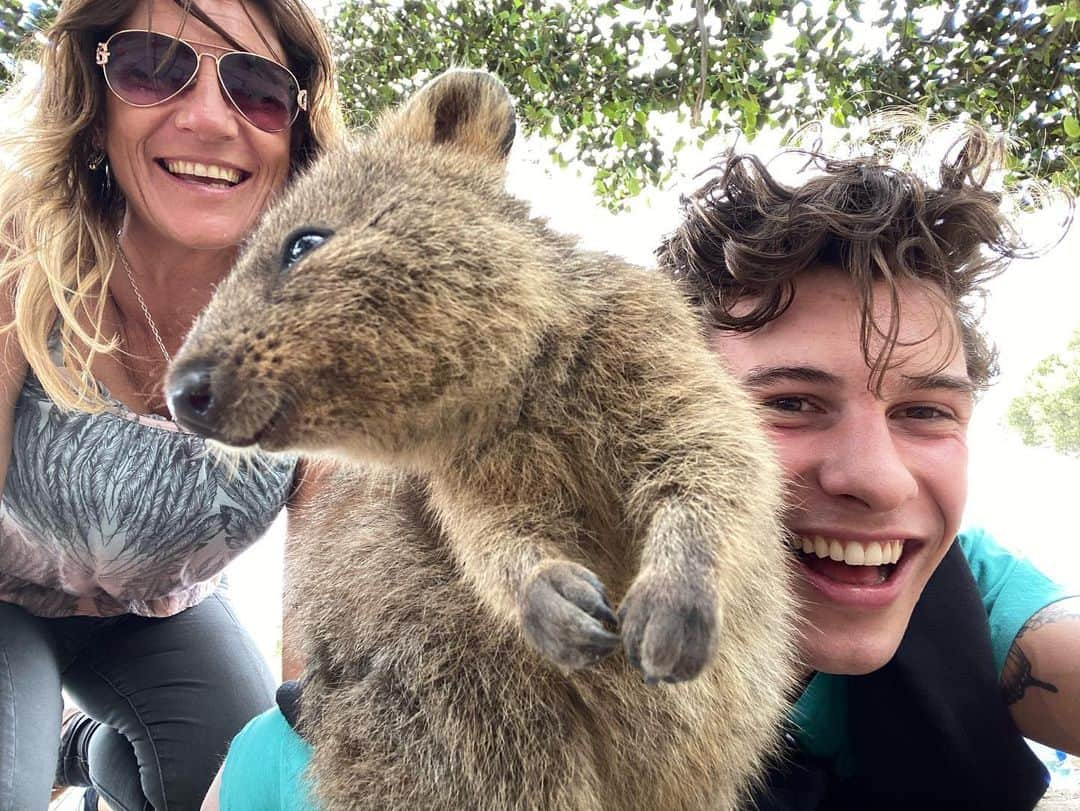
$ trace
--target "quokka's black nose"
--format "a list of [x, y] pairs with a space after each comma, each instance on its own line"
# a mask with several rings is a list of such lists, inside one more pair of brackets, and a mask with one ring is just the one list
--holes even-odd
[[215, 436], [216, 404], [212, 382], [212, 363], [208, 360], [200, 359], [188, 363], [172, 371], [169, 375], [166, 388], [166, 399], [170, 411], [177, 422], [189, 430], [207, 436]]

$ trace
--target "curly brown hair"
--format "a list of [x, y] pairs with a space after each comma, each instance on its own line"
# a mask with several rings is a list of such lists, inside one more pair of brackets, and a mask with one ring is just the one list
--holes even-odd
[[[911, 171], [896, 169], [881, 158], [836, 159], [814, 151], [792, 150], [824, 173], [792, 188], [778, 181], [763, 162], [754, 156], [729, 154], [710, 171], [716, 173], [697, 191], [682, 198], [683, 223], [656, 251], [660, 268], [682, 284], [710, 327], [749, 333], [783, 314], [792, 301], [799, 274], [823, 266], [840, 268], [850, 277], [858, 293], [861, 316], [861, 346], [877, 391], [898, 345], [900, 307], [898, 288], [907, 279], [932, 286], [957, 322], [969, 376], [976, 386], [986, 386], [997, 372], [996, 351], [978, 325], [985, 284], [1025, 249], [1001, 208], [1001, 194], [987, 190], [987, 179], [1004, 155], [1003, 145], [980, 129], [971, 128], [954, 146], [940, 165], [936, 186]], [[881, 326], [873, 317], [874, 283], [883, 281], [892, 305], [889, 323]], [[880, 350], [870, 352], [875, 335], [883, 339]]]

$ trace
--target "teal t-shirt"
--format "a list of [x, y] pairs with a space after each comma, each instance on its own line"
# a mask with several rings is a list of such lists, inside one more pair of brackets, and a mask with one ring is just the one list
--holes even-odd
[[276, 706], [250, 721], [233, 739], [223, 767], [219, 795], [220, 811], [305, 811], [316, 808], [310, 798], [304, 773], [311, 756], [311, 746], [294, 731]]
[[[309, 745], [295, 733], [276, 707], [251, 721], [233, 740], [223, 770], [219, 800], [222, 811], [302, 811], [313, 808], [303, 776], [312, 752]], [[995, 663], [999, 674], [1012, 643], [1023, 624], [1045, 606], [1070, 595], [1025, 560], [1011, 555], [982, 530], [970, 530], [959, 535], [957, 540], [967, 559], [987, 611]], [[847, 677], [819, 673], [813, 677], [791, 711], [799, 744], [812, 755], [831, 759], [838, 775], [852, 774], [855, 763], [847, 735]]]

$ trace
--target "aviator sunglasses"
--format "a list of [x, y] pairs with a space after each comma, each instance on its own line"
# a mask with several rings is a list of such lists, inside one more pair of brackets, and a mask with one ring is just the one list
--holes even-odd
[[216, 45], [185, 40], [157, 32], [142, 30], [121, 30], [97, 45], [96, 63], [101, 66], [109, 89], [124, 102], [134, 107], [151, 107], [168, 101], [191, 84], [200, 66], [202, 56], [209, 56], [214, 60], [220, 84], [227, 99], [242, 116], [255, 127], [266, 132], [280, 132], [290, 127], [302, 110], [307, 110], [307, 91], [300, 88], [295, 76], [288, 68], [273, 60], [250, 52], [230, 51], [220, 56], [198, 53], [192, 44], [224, 50]]

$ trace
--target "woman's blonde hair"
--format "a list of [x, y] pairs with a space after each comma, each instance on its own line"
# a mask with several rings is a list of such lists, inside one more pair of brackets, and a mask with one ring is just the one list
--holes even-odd
[[[38, 50], [38, 77], [28, 75], [4, 95], [2, 113], [18, 129], [0, 134], [0, 290], [13, 297], [14, 320], [0, 326], [0, 333], [14, 329], [24, 356], [48, 395], [63, 407], [95, 412], [105, 407], [90, 371], [95, 354], [116, 350], [117, 340], [100, 332], [108, 285], [116, 254], [115, 236], [122, 221], [125, 202], [105, 163], [91, 169], [93, 161], [101, 156], [106, 86], [94, 58], [97, 43], [106, 39], [133, 10], [138, 0], [66, 0]], [[343, 127], [336, 91], [332, 52], [320, 24], [302, 0], [246, 0], [265, 12], [282, 44], [289, 67], [308, 91], [309, 107], [292, 128], [291, 172], [303, 167], [342, 135]], [[193, 0], [173, 0], [191, 15], [211, 26], [238, 47]], [[56, 367], [49, 352], [49, 338], [57, 325], [64, 368]]]

